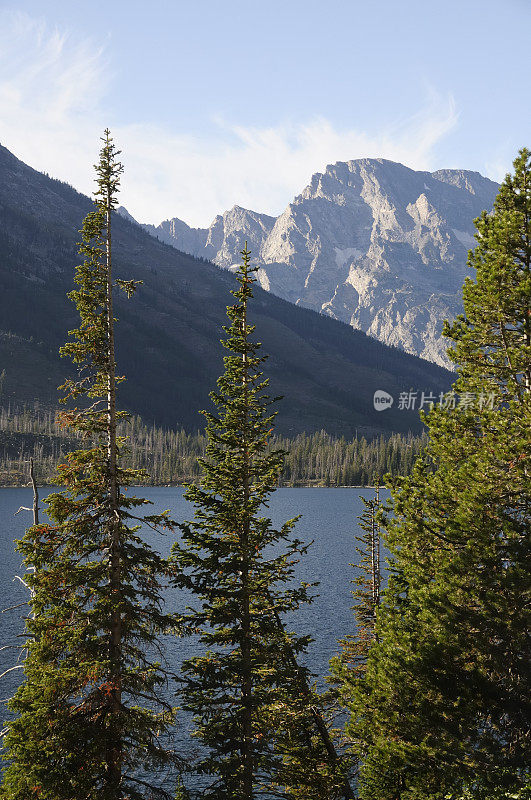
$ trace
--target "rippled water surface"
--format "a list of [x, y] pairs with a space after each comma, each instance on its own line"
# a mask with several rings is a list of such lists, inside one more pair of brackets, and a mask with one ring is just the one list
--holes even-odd
[[[329, 658], [337, 651], [337, 640], [352, 631], [351, 582], [356, 572], [349, 564], [356, 559], [354, 537], [357, 531], [357, 518], [364, 508], [360, 496], [372, 497], [371, 489], [280, 489], [272, 496], [268, 513], [276, 526], [297, 515], [302, 515], [294, 530], [297, 538], [314, 543], [297, 567], [297, 578], [310, 582], [319, 581], [314, 603], [300, 609], [289, 621], [289, 627], [299, 633], [310, 633], [314, 639], [306, 661], [316, 676], [323, 677], [327, 674]], [[22, 536], [25, 526], [31, 523], [31, 514], [25, 511], [13, 516], [20, 506], [32, 506], [31, 489], [0, 489], [0, 534], [2, 545], [0, 592], [0, 609], [15, 605], [26, 600], [27, 591], [14, 576], [21, 573], [21, 558], [14, 548], [14, 540]], [[180, 521], [193, 517], [193, 508], [183, 497], [182, 488], [149, 487], [134, 490], [135, 494], [153, 501], [152, 511], [170, 510], [174, 519]], [[2, 644], [12, 641], [21, 633], [25, 608], [1, 614]], [[168, 647], [168, 661], [175, 670], [183, 656], [189, 656], [197, 644], [170, 640]], [[144, 536], [151, 545], [165, 554], [169, 553], [173, 534], [161, 536], [147, 530]], [[10, 695], [23, 671], [17, 670], [0, 680], [1, 699]], [[0, 651], [0, 673], [15, 663], [13, 651]], [[183, 598], [167, 597], [172, 606], [181, 605]]]

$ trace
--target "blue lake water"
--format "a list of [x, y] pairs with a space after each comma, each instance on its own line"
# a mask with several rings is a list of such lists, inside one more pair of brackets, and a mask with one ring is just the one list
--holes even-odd
[[[313, 545], [297, 566], [296, 577], [300, 580], [319, 583], [314, 602], [300, 609], [289, 621], [289, 628], [301, 634], [310, 633], [314, 640], [308, 651], [307, 664], [319, 679], [327, 675], [329, 658], [337, 652], [337, 640], [353, 630], [351, 584], [356, 572], [349, 564], [356, 560], [355, 537], [358, 530], [357, 519], [364, 509], [360, 496], [371, 497], [373, 493], [371, 489], [350, 488], [290, 489], [278, 489], [271, 498], [268, 514], [276, 527], [296, 515], [302, 515], [295, 528], [294, 536]], [[21, 537], [26, 526], [31, 523], [31, 512], [22, 512], [14, 516], [19, 506], [32, 506], [32, 491], [25, 488], [0, 489], [0, 533], [1, 541], [0, 610], [27, 600], [27, 589], [13, 576], [22, 575], [20, 555], [14, 550], [14, 540]], [[182, 488], [148, 487], [134, 490], [135, 494], [151, 500], [153, 512], [170, 508], [173, 519], [181, 521], [193, 517], [193, 506], [184, 499]], [[23, 607], [0, 614], [1, 643], [15, 642], [23, 629], [23, 617], [28, 610]], [[186, 641], [170, 640], [167, 652], [168, 664], [176, 670], [183, 657], [188, 657], [197, 645]], [[173, 534], [162, 536], [146, 530], [145, 539], [163, 554], [168, 554], [173, 541]], [[0, 680], [0, 700], [9, 697], [21, 676], [23, 670], [16, 670]], [[0, 651], [0, 673], [14, 664], [14, 651]], [[172, 606], [181, 604], [181, 598], [167, 597]]]

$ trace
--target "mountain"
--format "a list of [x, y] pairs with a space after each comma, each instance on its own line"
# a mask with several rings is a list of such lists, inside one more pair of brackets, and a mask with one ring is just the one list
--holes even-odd
[[[160, 240], [182, 251], [210, 261], [221, 267], [229, 268], [240, 259], [239, 254], [246, 240], [252, 252], [259, 253], [263, 243], [274, 226], [277, 218], [264, 214], [260, 214], [235, 206], [229, 211], [216, 217], [209, 228], [192, 228], [177, 218], [164, 221], [158, 226], [142, 224], [144, 229]], [[130, 221], [137, 222], [122, 205], [116, 211]]]
[[[197, 410], [208, 406], [208, 395], [221, 371], [224, 351], [219, 341], [234, 278], [230, 272], [181, 252], [152, 237], [137, 224], [116, 213], [113, 226], [114, 275], [144, 281], [133, 301], [116, 296], [118, 364], [128, 379], [120, 388], [120, 404], [148, 420], [174, 427], [181, 425], [192, 431], [203, 425]], [[69, 186], [27, 167], [6, 149], [0, 146], [0, 370], [1, 403], [39, 400], [45, 404], [56, 404], [56, 386], [62, 383], [71, 365], [57, 356], [68, 330], [77, 326], [77, 312], [66, 296], [73, 287], [74, 265], [78, 263], [77, 246], [82, 220], [93, 204]], [[371, 433], [420, 429], [417, 413], [399, 410], [398, 402], [383, 412], [373, 408], [373, 393], [380, 388], [398, 399], [399, 392], [412, 390], [437, 392], [448, 389], [452, 375], [438, 367], [389, 347], [337, 321], [293, 305], [256, 286], [251, 313], [259, 338], [270, 357], [267, 365], [272, 394], [285, 396], [279, 406], [278, 428], [283, 434], [324, 429], [335, 434]], [[246, 224], [258, 234], [270, 219], [245, 212]], [[228, 223], [224, 241], [232, 247]], [[230, 219], [238, 226], [239, 210]]]
[[235, 262], [246, 238], [260, 268], [259, 277], [263, 288], [278, 296], [344, 322], [384, 342], [450, 367], [441, 333], [443, 320], [462, 312], [461, 291], [466, 273], [467, 250], [475, 246], [473, 220], [485, 209], [490, 210], [499, 185], [475, 172], [447, 169], [434, 172], [415, 171], [397, 163], [381, 159], [362, 159], [328, 165], [324, 173], [316, 173], [307, 186], [277, 219], [237, 207], [216, 218], [209, 229], [192, 229], [176, 218], [145, 229], [167, 243], [226, 268]]

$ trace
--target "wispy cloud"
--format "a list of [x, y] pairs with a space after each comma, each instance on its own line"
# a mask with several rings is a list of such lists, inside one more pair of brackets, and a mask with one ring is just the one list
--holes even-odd
[[89, 41], [76, 39], [69, 34], [49, 27], [43, 22], [24, 13], [0, 9], [0, 142], [34, 167], [71, 182], [85, 191], [91, 191], [91, 154], [97, 152], [98, 138], [102, 125], [101, 101], [107, 89], [105, 74], [106, 61], [104, 51]]
[[[122, 184], [122, 202], [138, 220], [156, 222], [175, 215], [194, 225], [207, 225], [216, 214], [236, 204], [277, 215], [296, 193], [300, 192], [314, 172], [324, 169], [328, 163], [362, 157], [385, 157], [419, 169], [433, 169], [436, 144], [458, 124], [453, 98], [430, 91], [423, 108], [411, 117], [395, 121], [375, 136], [360, 130], [338, 130], [325, 118], [263, 128], [246, 127], [222, 120], [213, 120], [207, 137], [200, 138], [174, 132], [156, 124], [113, 125], [113, 136], [122, 150], [126, 171]], [[32, 166], [67, 181], [88, 194], [93, 188], [92, 164], [96, 156], [101, 130], [106, 126], [105, 99], [110, 89], [105, 52], [89, 42], [48, 27], [25, 14], [0, 11], [0, 100], [3, 113], [0, 122], [0, 142]]]

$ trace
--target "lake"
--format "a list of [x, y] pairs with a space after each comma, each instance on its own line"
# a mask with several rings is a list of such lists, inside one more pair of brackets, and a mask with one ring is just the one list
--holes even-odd
[[[278, 489], [271, 498], [268, 514], [276, 526], [297, 515], [303, 514], [293, 533], [305, 542], [314, 541], [308, 553], [297, 566], [296, 577], [300, 580], [319, 583], [318, 596], [312, 604], [301, 608], [289, 621], [289, 628], [301, 634], [310, 633], [314, 640], [308, 651], [307, 664], [319, 679], [327, 675], [329, 658], [337, 652], [337, 640], [353, 630], [351, 586], [356, 571], [348, 564], [356, 560], [354, 537], [358, 531], [357, 518], [364, 510], [360, 496], [373, 497], [373, 490], [363, 488], [294, 489]], [[31, 512], [22, 512], [14, 516], [19, 506], [32, 506], [32, 491], [25, 488], [0, 488], [0, 533], [2, 544], [2, 559], [0, 567], [0, 609], [22, 603], [27, 597], [27, 591], [14, 576], [21, 573], [21, 560], [12, 542], [23, 535], [25, 527], [31, 523]], [[172, 517], [178, 522], [193, 517], [193, 506], [184, 499], [182, 488], [146, 487], [130, 491], [152, 501], [154, 512], [170, 509]], [[1, 614], [2, 644], [14, 641], [22, 629], [22, 618], [26, 612], [23, 608]], [[170, 665], [176, 668], [182, 658], [190, 656], [190, 644], [171, 639], [167, 655]], [[163, 554], [168, 554], [173, 541], [172, 535], [160, 536], [148, 530], [145, 534], [146, 540]], [[10, 696], [22, 672], [18, 670], [1, 679], [0, 699]], [[0, 673], [13, 664], [13, 651], [0, 652]], [[169, 598], [172, 607], [179, 598]], [[382, 499], [386, 499], [388, 493], [382, 492]]]

